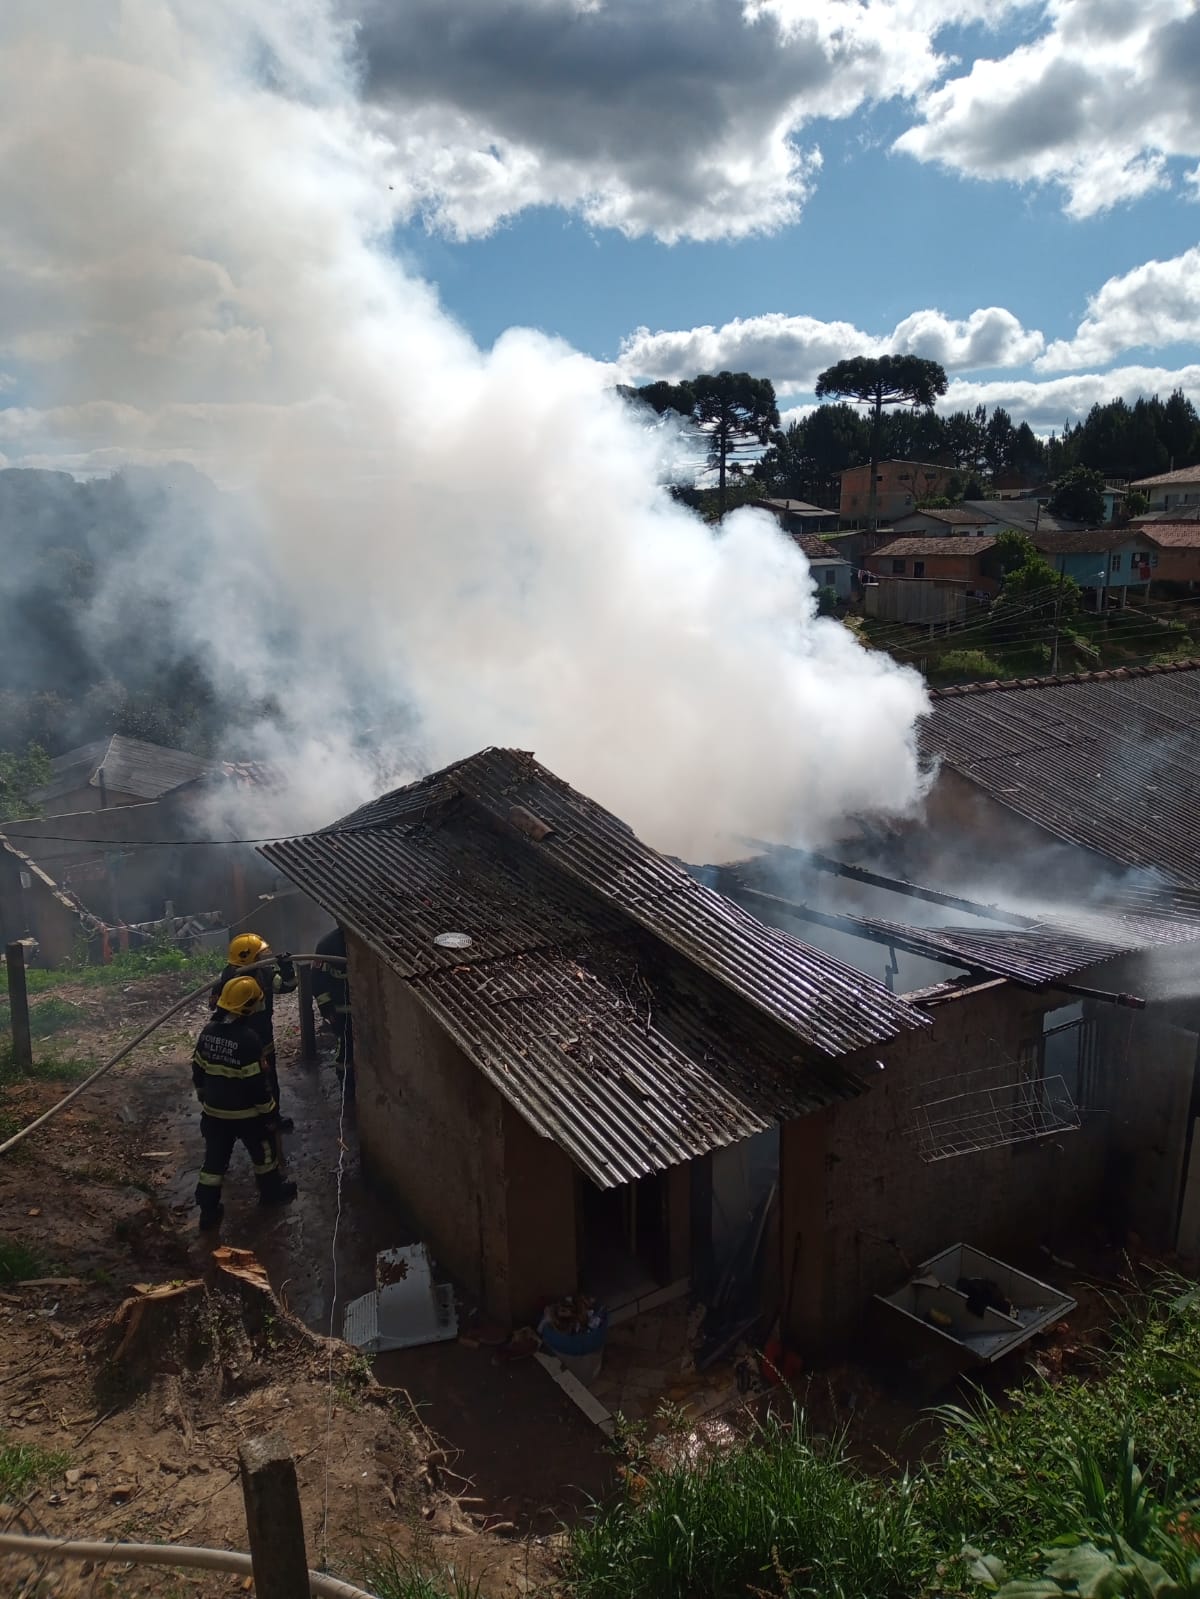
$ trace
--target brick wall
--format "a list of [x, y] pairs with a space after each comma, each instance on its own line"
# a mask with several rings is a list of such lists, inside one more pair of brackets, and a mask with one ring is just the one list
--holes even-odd
[[1107, 1132], [1103, 1117], [1059, 1138], [989, 1150], [927, 1164], [920, 1156], [913, 1122], [918, 1103], [961, 1086], [946, 1080], [1006, 1057], [1015, 1063], [1023, 1043], [1041, 1034], [1044, 1013], [1063, 1003], [1062, 996], [1026, 993], [997, 981], [933, 1009], [934, 1026], [925, 1034], [912, 1034], [879, 1052], [885, 1068], [869, 1091], [857, 1099], [793, 1123], [784, 1129], [782, 1261], [786, 1281], [797, 1236], [799, 1241], [791, 1322], [804, 1347], [825, 1345], [857, 1327], [876, 1292], [890, 1292], [903, 1280], [907, 1267], [961, 1240], [988, 1251], [1027, 1253], [1033, 1245], [1052, 1241], [1087, 1213], [1103, 1180]]

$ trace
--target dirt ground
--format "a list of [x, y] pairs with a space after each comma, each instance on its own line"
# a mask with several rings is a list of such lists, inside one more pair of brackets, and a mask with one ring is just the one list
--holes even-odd
[[[259, 1211], [245, 1153], [237, 1151], [225, 1189], [225, 1220], [219, 1243], [254, 1252], [278, 1301], [253, 1313], [214, 1288], [213, 1244], [197, 1236], [192, 1198], [202, 1148], [188, 1062], [206, 1007], [199, 1000], [18, 1150], [0, 1159], [0, 1239], [29, 1246], [49, 1281], [0, 1284], [0, 1444], [34, 1444], [64, 1456], [56, 1473], [0, 1511], [0, 1528], [67, 1536], [246, 1548], [246, 1529], [236, 1461], [240, 1441], [281, 1429], [296, 1455], [311, 1563], [362, 1578], [364, 1551], [390, 1544], [431, 1570], [450, 1565], [479, 1579], [484, 1599], [557, 1591], [554, 1550], [559, 1528], [614, 1486], [617, 1463], [608, 1445], [531, 1359], [515, 1360], [474, 1339], [388, 1354], [369, 1364], [322, 1335], [338, 1331], [346, 1300], [371, 1289], [376, 1251], [415, 1240], [393, 1205], [367, 1191], [359, 1172], [353, 1106], [342, 1109], [331, 1069], [300, 1065], [296, 1001], [285, 998], [276, 1011], [282, 1099], [297, 1128], [286, 1145], [300, 1199], [285, 1211]], [[934, 1434], [922, 1407], [953, 1394], [953, 1373], [861, 1359], [796, 1379], [795, 1394], [817, 1432], [842, 1433], [868, 1469], [889, 1470], [912, 1462]], [[28, 1599], [202, 1598], [242, 1591], [234, 1578], [47, 1564], [0, 1556], [0, 1593]], [[123, 986], [61, 985], [54, 995], [78, 1005], [78, 1017], [34, 1052], [101, 1062], [195, 982], [159, 976]], [[1028, 1352], [1047, 1375], [1071, 1369], [1077, 1348], [1111, 1315], [1101, 1285], [1122, 1275], [1121, 1256], [1095, 1242], [1068, 1261], [1013, 1261], [1077, 1295], [1080, 1310]], [[114, 1364], [114, 1319], [138, 1285], [209, 1284], [176, 1296], [192, 1331], [145, 1340]], [[0, 1122], [11, 1131], [60, 1098], [68, 1084], [37, 1080], [0, 1089]], [[1009, 1364], [984, 1384], [998, 1393], [1022, 1375]]]
[[[0, 1286], [0, 1441], [62, 1453], [61, 1470], [0, 1512], [0, 1528], [63, 1536], [247, 1548], [236, 1452], [243, 1439], [281, 1429], [296, 1456], [311, 1564], [361, 1578], [364, 1551], [389, 1544], [430, 1568], [469, 1570], [493, 1599], [553, 1588], [553, 1554], [544, 1536], [610, 1480], [611, 1462], [597, 1435], [532, 1362], [504, 1363], [490, 1350], [449, 1345], [390, 1356], [378, 1362], [381, 1389], [347, 1345], [325, 1343], [334, 1295], [333, 1228], [338, 1208], [339, 1096], [331, 1069], [299, 1066], [295, 1001], [284, 1000], [277, 1018], [282, 1098], [297, 1127], [287, 1142], [289, 1171], [302, 1189], [296, 1204], [281, 1212], [259, 1210], [249, 1166], [239, 1149], [227, 1180], [221, 1243], [252, 1251], [266, 1269], [281, 1312], [247, 1334], [234, 1305], [212, 1300], [203, 1313], [216, 1326], [214, 1349], [198, 1369], [165, 1347], [160, 1357], [111, 1369], [111, 1320], [137, 1286], [185, 1283], [212, 1273], [212, 1243], [197, 1236], [192, 1198], [202, 1148], [189, 1068], [191, 1045], [207, 1011], [202, 1001], [187, 1009], [46, 1127], [0, 1161], [0, 1238], [34, 1250], [47, 1280]], [[196, 981], [158, 977], [109, 988], [64, 984], [53, 993], [79, 1007], [78, 1020], [35, 1046], [35, 1054], [101, 1062]], [[238, 1579], [144, 1568], [79, 1567], [0, 1556], [0, 1593], [94, 1599], [225, 1595], [241, 1589]], [[365, 1192], [358, 1172], [352, 1108], [347, 1107], [336, 1272], [337, 1324], [346, 1300], [372, 1288], [375, 1250], [407, 1239], [399, 1219]], [[22, 1126], [63, 1095], [70, 1084], [39, 1081], [6, 1085], [0, 1098], [6, 1127]]]

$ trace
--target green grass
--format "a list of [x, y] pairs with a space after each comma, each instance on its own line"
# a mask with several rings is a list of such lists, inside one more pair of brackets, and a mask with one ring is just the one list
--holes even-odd
[[[1126, 1305], [1111, 1342], [1084, 1376], [1026, 1384], [1004, 1408], [982, 1399], [970, 1408], [943, 1408], [944, 1439], [920, 1468], [900, 1478], [870, 1478], [835, 1444], [819, 1447], [800, 1418], [763, 1423], [741, 1443], [688, 1465], [640, 1464], [618, 1497], [572, 1534], [568, 1558], [568, 1591], [577, 1599], [730, 1599], [819, 1595], [827, 1599], [909, 1599], [936, 1594], [980, 1593], [984, 1556], [1008, 1573], [1041, 1572], [1047, 1564], [1043, 1550], [1060, 1540], [1108, 1549], [1117, 1561], [1141, 1491], [1157, 1505], [1158, 1529], [1168, 1531], [1200, 1487], [1200, 1289], [1168, 1284]], [[1113, 1586], [1104, 1593], [1142, 1592]]]
[[25, 1240], [0, 1240], [0, 1283], [16, 1283], [47, 1275], [46, 1263]]
[[908, 1599], [932, 1561], [932, 1543], [909, 1478], [893, 1483], [869, 1478], [849, 1461], [838, 1442], [818, 1448], [798, 1410], [790, 1421], [767, 1419], [744, 1444], [710, 1454], [698, 1464], [681, 1463], [647, 1468], [636, 1486], [574, 1535], [570, 1566], [573, 1592], [581, 1599], [650, 1599], [728, 1599], [749, 1594], [820, 1594], [825, 1599]]
[[48, 1451], [37, 1446], [25, 1444], [7, 1444], [0, 1441], [0, 1499], [10, 1499], [18, 1497], [36, 1483], [65, 1469], [69, 1456], [63, 1453]]
[[982, 650], [947, 650], [935, 660], [929, 660], [929, 675], [940, 680], [974, 680], [987, 681], [1003, 679], [1010, 674], [1001, 661]]
[[11, 1041], [5, 1040], [0, 1043], [0, 1087], [20, 1082], [74, 1082], [86, 1076], [95, 1069], [96, 1063], [73, 1057], [50, 1056], [43, 1058], [35, 1058], [30, 1069], [19, 1068], [15, 1061]]
[[52, 996], [30, 1007], [30, 1032], [34, 1038], [43, 1038], [78, 1022], [81, 1015], [80, 1006]]
[[449, 1566], [431, 1573], [409, 1557], [402, 1555], [390, 1544], [385, 1550], [371, 1555], [365, 1563], [364, 1580], [377, 1599], [481, 1599], [480, 1581]]
[[[221, 964], [212, 952], [190, 954], [173, 946], [154, 944], [135, 950], [117, 952], [107, 965], [91, 965], [81, 962], [72, 962], [57, 968], [29, 968], [26, 974], [27, 988], [30, 994], [49, 991], [65, 982], [93, 988], [121, 984], [155, 975], [172, 974], [194, 978], [197, 984], [208, 976], [217, 977]], [[0, 963], [0, 991], [7, 995], [7, 970]]]

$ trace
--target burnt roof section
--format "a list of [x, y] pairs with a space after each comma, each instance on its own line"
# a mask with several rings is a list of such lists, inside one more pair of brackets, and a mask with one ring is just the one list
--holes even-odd
[[1194, 822], [1200, 808], [1200, 661], [1191, 660], [1154, 667], [1131, 667], [1056, 678], [968, 685], [931, 691], [932, 711], [919, 730], [922, 748], [984, 791], [988, 796], [1059, 839], [1127, 865], [1157, 870], [1171, 883], [1200, 886], [1200, 838]]
[[[535, 1130], [557, 1142], [602, 1187], [652, 1171], [858, 1092], [864, 1079], [840, 1061], [929, 1021], [877, 982], [757, 919], [636, 839], [630, 828], [519, 752], [490, 750], [370, 804], [320, 833], [263, 847], [261, 852], [387, 963]], [[448, 931], [466, 932], [473, 941], [467, 950], [441, 949], [433, 940]]]
[[85, 786], [100, 788], [102, 778], [106, 790], [152, 801], [210, 771], [210, 763], [186, 752], [117, 735], [66, 752], [50, 761], [53, 779], [33, 797], [43, 805]]

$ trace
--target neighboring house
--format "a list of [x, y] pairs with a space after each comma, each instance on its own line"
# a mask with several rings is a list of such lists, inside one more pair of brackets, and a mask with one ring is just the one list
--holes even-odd
[[[346, 928], [355, 1011], [359, 1133], [365, 1169], [389, 1186], [442, 1265], [491, 1314], [509, 1324], [530, 1320], [546, 1300], [582, 1288], [610, 1304], [691, 1286], [702, 1299], [731, 1266], [762, 1265], [751, 1313], [783, 1318], [806, 1352], [832, 1345], [859, 1325], [874, 1293], [898, 1287], [913, 1263], [952, 1245], [1052, 1247], [1072, 1220], [1094, 1224], [1113, 1154], [1129, 1143], [1129, 1101], [1141, 1117], [1135, 1174], [1175, 1170], [1175, 1145], [1153, 1144], [1160, 1116], [1175, 1108], [1182, 1045], [1147, 1033], [1153, 1073], [1127, 1068], [1127, 1016], [1065, 991], [1080, 972], [1090, 984], [1158, 935], [1109, 926], [1088, 932], [1024, 918], [982, 931], [819, 910], [746, 867], [688, 869], [643, 845], [626, 825], [518, 751], [489, 750], [379, 799], [318, 833], [263, 847], [263, 854]], [[1090, 1113], [1077, 1135], [1059, 1110], [1058, 1083], [1065, 1074]], [[983, 1089], [986, 1131], [979, 1135], [979, 1089], [961, 1082], [983, 1071], [1001, 1084]], [[892, 994], [898, 951], [919, 993]], [[1146, 1206], [1148, 1239], [1167, 1211]]]
[[948, 537], [957, 536], [983, 535], [995, 531], [995, 524], [984, 513], [962, 506], [940, 508], [923, 508], [896, 519], [893, 525], [893, 533], [898, 536]]
[[862, 591], [864, 614], [871, 619], [910, 625], [947, 626], [965, 622], [972, 608], [972, 590], [966, 581], [928, 578], [886, 577], [865, 582]]
[[1135, 481], [1131, 488], [1147, 496], [1151, 510], [1173, 510], [1187, 506], [1200, 506], [1200, 466], [1191, 466]]
[[[889, 459], [876, 463], [876, 521], [890, 523], [912, 511], [919, 501], [943, 494], [953, 475], [953, 469], [942, 465]], [[841, 474], [839, 510], [842, 523], [864, 522], [868, 516], [871, 478], [871, 468], [869, 464], [844, 470]]]
[[881, 582], [908, 579], [934, 579], [965, 584], [970, 594], [992, 596], [998, 593], [1001, 585], [1000, 567], [991, 553], [995, 546], [995, 538], [972, 535], [894, 538], [865, 558], [864, 567]]
[[1080, 531], [1086, 524], [1053, 515], [1035, 497], [1014, 499], [974, 500], [962, 502], [962, 508], [976, 513], [985, 519], [987, 531], [994, 532], [1013, 530], [1032, 535], [1036, 531]]
[[1131, 518], [1129, 523], [1129, 527], [1147, 527], [1160, 523], [1178, 525], [1190, 522], [1200, 521], [1200, 504], [1184, 505], [1171, 509], [1160, 509], [1143, 513]]
[[1053, 516], [1032, 497], [1019, 497], [1010, 499], [967, 501], [955, 506], [941, 509], [923, 508], [898, 519], [894, 526], [894, 532], [901, 535], [918, 534], [929, 536], [993, 535], [1010, 529], [1031, 535], [1036, 531], [1055, 532], [1081, 530], [1084, 524]]
[[211, 770], [211, 763], [185, 752], [117, 735], [57, 755], [51, 762], [52, 780], [30, 797], [45, 814], [61, 815], [150, 802]]
[[1148, 521], [1140, 525], [1141, 538], [1152, 548], [1152, 577], [1155, 582], [1185, 583], [1194, 588], [1200, 581], [1200, 514], [1194, 519], [1180, 522]]
[[5, 822], [0, 835], [37, 870], [16, 873], [0, 906], [0, 938], [35, 937], [45, 964], [63, 960], [63, 904], [75, 906], [74, 943], [87, 942], [93, 958], [101, 958], [96, 926], [110, 930], [112, 944], [125, 937], [123, 930], [163, 918], [169, 905], [176, 916], [215, 913], [225, 924], [249, 926], [278, 947], [305, 948], [330, 925], [318, 908], [272, 870], [252, 846], [235, 841], [279, 834], [286, 797], [282, 772], [254, 763], [223, 763], [155, 800]]
[[836, 530], [839, 519], [838, 512], [825, 509], [800, 500], [771, 498], [765, 498], [751, 502], [754, 507], [769, 511], [775, 517], [784, 531], [792, 534], [807, 533], [819, 533], [824, 530]]
[[1120, 518], [1128, 492], [1127, 484], [1107, 481], [1103, 492], [1104, 505], [1103, 522], [1109, 524]]
[[796, 544], [808, 560], [812, 576], [819, 590], [825, 588], [834, 588], [839, 601], [848, 601], [851, 596], [853, 568], [849, 562], [821, 539], [811, 534], [798, 534], [793, 536]]
[[1158, 576], [1159, 553], [1139, 530], [1127, 529], [1119, 531], [1095, 529], [1076, 532], [1057, 532], [1041, 531], [1030, 536], [1035, 547], [1055, 570], [1077, 582], [1092, 608], [1100, 610], [1113, 605], [1124, 609], [1131, 592], [1144, 597], [1152, 580]]

